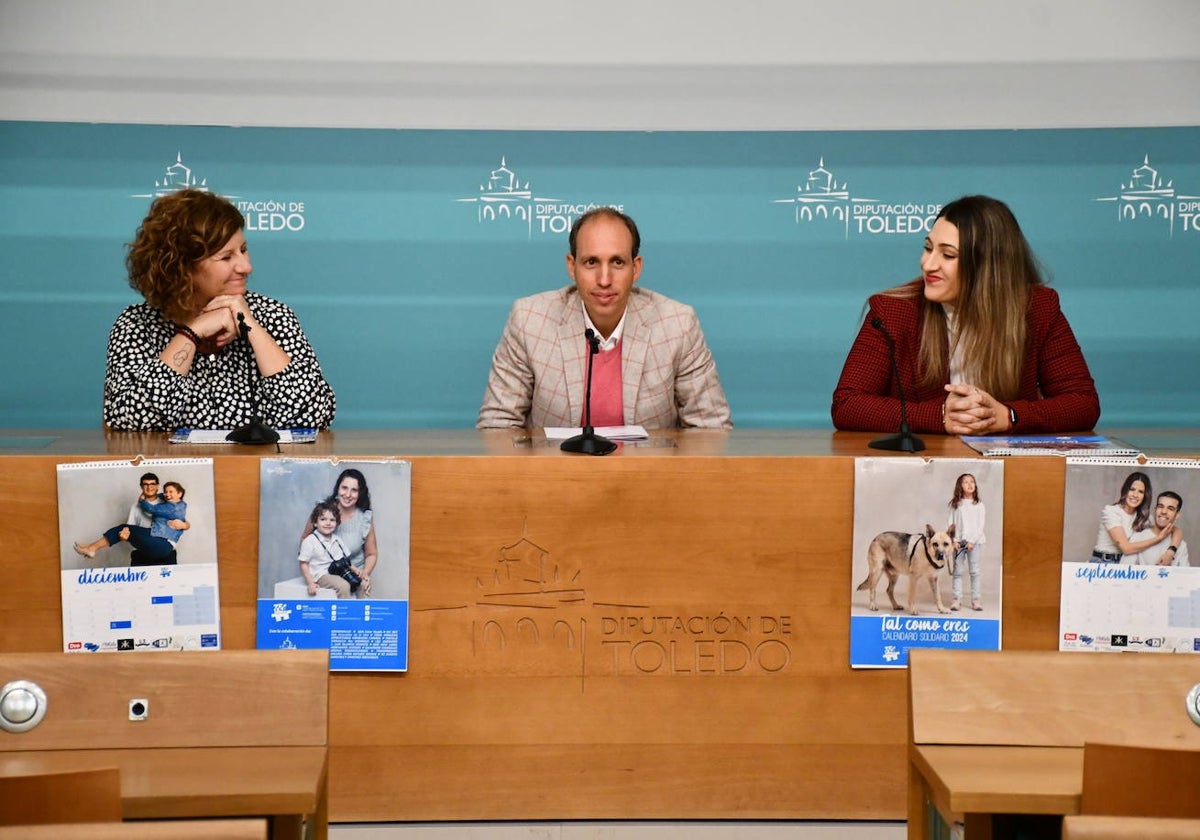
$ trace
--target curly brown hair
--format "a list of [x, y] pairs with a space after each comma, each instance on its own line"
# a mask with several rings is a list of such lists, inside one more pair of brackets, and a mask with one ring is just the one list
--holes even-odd
[[126, 259], [130, 286], [141, 294], [147, 302], [173, 320], [181, 320], [193, 314], [195, 306], [192, 270], [197, 263], [221, 249], [244, 225], [244, 218], [234, 205], [218, 195], [195, 189], [184, 189], [155, 199], [129, 247]]

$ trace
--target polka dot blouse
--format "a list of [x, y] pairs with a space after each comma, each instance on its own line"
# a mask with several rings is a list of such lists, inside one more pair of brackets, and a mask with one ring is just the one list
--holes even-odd
[[251, 419], [252, 387], [258, 387], [259, 413], [264, 423], [275, 428], [328, 428], [335, 414], [336, 397], [323, 375], [319, 363], [293, 311], [283, 303], [254, 292], [246, 292], [246, 301], [257, 323], [271, 335], [292, 361], [281, 371], [269, 377], [260, 377], [249, 343], [240, 338], [213, 354], [197, 354], [189, 374], [180, 375], [158, 358], [175, 332], [175, 324], [147, 303], [127, 307], [113, 324], [108, 343], [103, 412], [104, 423], [114, 430], [172, 431], [178, 428], [220, 429], [237, 427]]

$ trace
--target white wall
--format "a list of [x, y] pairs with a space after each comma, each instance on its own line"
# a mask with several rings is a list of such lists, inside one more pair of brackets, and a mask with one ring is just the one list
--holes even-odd
[[1200, 122], [1200, 4], [1194, 0], [845, 0], [610, 0], [604, 4], [553, 0], [445, 0], [435, 3], [401, 0], [227, 0], [0, 0], [0, 119], [187, 124], [418, 128], [565, 129], [916, 129], [1194, 125]]

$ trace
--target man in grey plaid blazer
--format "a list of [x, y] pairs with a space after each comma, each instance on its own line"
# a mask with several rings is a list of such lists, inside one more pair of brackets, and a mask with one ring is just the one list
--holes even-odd
[[648, 429], [684, 427], [731, 428], [730, 410], [711, 355], [693, 308], [634, 285], [641, 273], [640, 236], [631, 217], [604, 206], [577, 218], [569, 235], [570, 251], [566, 259], [568, 272], [575, 285], [522, 298], [514, 304], [496, 350], [476, 428], [579, 426], [582, 422], [588, 344], [584, 337], [585, 328], [594, 328], [602, 340], [602, 350], [621, 342], [621, 391], [625, 424], [639, 424]]

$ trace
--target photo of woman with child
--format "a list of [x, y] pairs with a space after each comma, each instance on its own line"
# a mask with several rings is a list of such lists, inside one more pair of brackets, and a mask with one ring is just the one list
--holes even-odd
[[261, 481], [259, 579], [259, 598], [287, 599], [329, 598], [406, 600], [408, 593], [408, 537], [409, 495], [407, 463], [361, 462], [352, 467], [318, 460], [263, 460]]

